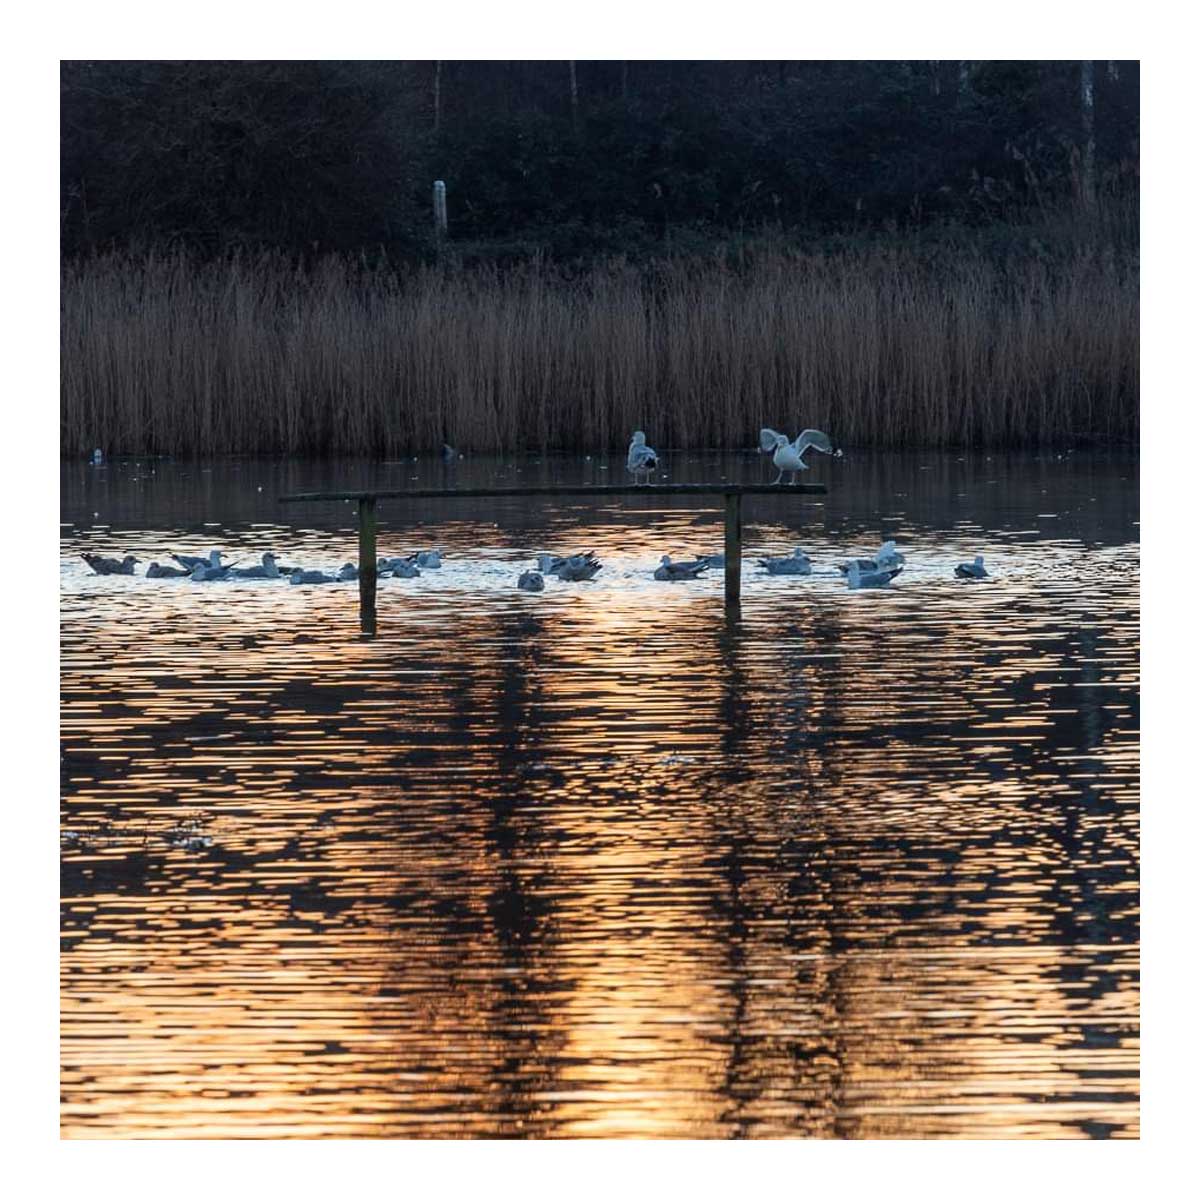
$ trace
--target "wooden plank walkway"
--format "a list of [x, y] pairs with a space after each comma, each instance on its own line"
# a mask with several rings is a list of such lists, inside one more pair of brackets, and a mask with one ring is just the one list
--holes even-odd
[[423, 488], [392, 490], [298, 493], [279, 496], [280, 503], [313, 503], [335, 501], [358, 502], [360, 624], [365, 635], [376, 633], [377, 503], [381, 500], [407, 500], [457, 498], [478, 498], [497, 499], [566, 496], [600, 498], [624, 496], [721, 496], [725, 515], [725, 605], [733, 610], [740, 604], [741, 574], [742, 497], [749, 495], [800, 496], [827, 494], [824, 484], [623, 484], [619, 485], [544, 485], [491, 488]]

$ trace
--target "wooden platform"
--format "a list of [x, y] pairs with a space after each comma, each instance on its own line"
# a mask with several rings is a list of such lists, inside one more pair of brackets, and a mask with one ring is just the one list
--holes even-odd
[[379, 499], [478, 498], [517, 498], [531, 496], [577, 495], [592, 496], [644, 495], [750, 495], [827, 494], [827, 487], [822, 484], [654, 484], [644, 485], [622, 484], [618, 485], [545, 485], [493, 488], [442, 488], [309, 493], [296, 493], [279, 497], [281, 503]]
[[462, 498], [498, 499], [573, 496], [600, 498], [626, 496], [722, 496], [725, 515], [725, 601], [728, 608], [736, 608], [740, 604], [741, 570], [742, 497], [747, 495], [800, 496], [827, 494], [824, 484], [651, 484], [645, 485], [623, 484], [619, 485], [544, 485], [492, 488], [421, 488], [397, 490], [297, 493], [279, 497], [280, 503], [314, 503], [336, 501], [354, 501], [358, 503], [360, 619], [363, 633], [369, 636], [376, 632], [377, 506], [379, 500], [412, 500]]

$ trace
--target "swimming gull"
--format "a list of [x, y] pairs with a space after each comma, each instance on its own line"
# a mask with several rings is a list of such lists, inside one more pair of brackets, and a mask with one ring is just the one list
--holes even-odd
[[972, 563], [959, 564], [954, 568], [956, 577], [977, 579], [988, 578], [988, 573], [983, 566], [984, 560], [982, 555], [977, 555]]
[[694, 579], [710, 566], [705, 559], [677, 562], [672, 562], [670, 555], [663, 555], [659, 566], [654, 572], [654, 579], [662, 581], [678, 581]]
[[634, 477], [635, 483], [647, 483], [651, 474], [658, 467], [658, 460], [656, 452], [646, 444], [646, 434], [640, 430], [633, 433], [627, 457], [627, 469]]
[[519, 575], [517, 586], [522, 590], [535, 592], [544, 590], [544, 580], [542, 574], [534, 571], [526, 570]]
[[145, 574], [147, 578], [180, 578], [187, 577], [192, 573], [182, 568], [178, 568], [162, 565], [156, 562], [150, 562]]
[[439, 549], [418, 551], [390, 560], [393, 570], [397, 569], [395, 564], [403, 562], [417, 568], [438, 569], [442, 566], [442, 553]]
[[191, 570], [190, 577], [193, 582], [219, 581], [228, 579], [233, 569], [233, 565], [210, 566], [200, 562]]
[[847, 573], [847, 579], [848, 587], [852, 590], [857, 590], [861, 588], [880, 588], [887, 587], [892, 579], [902, 572], [903, 567], [897, 567], [889, 569], [863, 570], [857, 560], [850, 564]]
[[553, 572], [561, 580], [567, 582], [586, 581], [592, 579], [597, 572], [602, 568], [602, 564], [589, 551], [589, 555], [573, 555], [567, 559]]
[[568, 556], [558, 556], [542, 553], [537, 556], [537, 570], [543, 574], [557, 574], [571, 561], [598, 565], [598, 560], [593, 551], [587, 551]]
[[230, 573], [234, 578], [245, 579], [277, 579], [282, 576], [276, 561], [276, 556], [271, 552], [265, 552], [261, 557], [261, 564], [256, 566], [244, 568], [231, 568]]
[[141, 560], [132, 555], [126, 555], [122, 560], [86, 553], [80, 555], [96, 574], [103, 575], [119, 574], [124, 575], [134, 575], [134, 565]]
[[776, 575], [810, 575], [812, 571], [811, 559], [805, 554], [801, 548], [796, 548], [790, 556], [774, 558], [769, 557], [758, 560], [760, 565], [766, 569], [769, 574]]
[[875, 563], [881, 569], [888, 569], [901, 566], [905, 560], [905, 556], [896, 550], [896, 544], [894, 540], [884, 541], [874, 556]]
[[346, 562], [339, 570], [337, 574], [337, 580], [342, 582], [353, 581], [357, 581], [359, 577], [357, 566], [351, 562]]
[[289, 577], [289, 583], [295, 585], [332, 583], [338, 581], [337, 577], [318, 570], [309, 570], [296, 568]]
[[172, 554], [171, 557], [190, 572], [198, 565], [218, 568], [222, 566], [221, 559], [223, 554], [218, 550], [213, 549], [206, 558], [190, 555]]
[[889, 569], [901, 566], [905, 560], [905, 556], [896, 550], [896, 543], [892, 539], [883, 543], [874, 556], [867, 558], [860, 558], [837, 563], [837, 568], [843, 575], [847, 574], [851, 565], [856, 562], [861, 572], [870, 572], [882, 569]]

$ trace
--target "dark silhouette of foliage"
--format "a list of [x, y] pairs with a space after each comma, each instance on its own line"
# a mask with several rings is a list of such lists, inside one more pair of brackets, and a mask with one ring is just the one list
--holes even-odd
[[[959, 223], [980, 227], [1047, 213], [1080, 199], [1080, 63], [1065, 62], [581, 62], [574, 64], [579, 110], [572, 111], [569, 64], [562, 62], [105, 62], [62, 64], [62, 244], [65, 255], [168, 241], [211, 256], [236, 248], [277, 249], [308, 258], [331, 251], [362, 252], [398, 261], [433, 255], [430, 186], [437, 177], [448, 184], [451, 243], [473, 258], [544, 255], [566, 261], [616, 253], [638, 256], [703, 247], [764, 228], [808, 236], [842, 236]], [[1096, 63], [1096, 186], [1110, 198], [1137, 198], [1138, 67]]]

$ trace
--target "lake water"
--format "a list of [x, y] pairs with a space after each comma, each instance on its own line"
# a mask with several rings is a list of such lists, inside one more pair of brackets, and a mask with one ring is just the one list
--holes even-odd
[[[380, 581], [378, 638], [359, 638], [356, 584], [303, 588], [267, 581], [212, 584], [91, 575], [81, 551], [155, 558], [218, 547], [247, 562], [272, 548], [286, 561], [333, 568], [357, 555], [352, 505], [279, 506], [284, 491], [624, 480], [621, 459], [310, 464], [135, 462], [61, 468], [62, 759], [61, 1129], [65, 1137], [1131, 1137], [1139, 1134], [1139, 626], [1138, 461], [1129, 454], [1055, 456], [862, 455], [814, 459], [808, 478], [829, 484], [828, 496], [746, 499], [746, 563], [740, 617], [725, 617], [720, 570], [690, 585], [653, 582], [657, 558], [721, 550], [721, 515], [692, 498], [381, 502], [380, 552], [441, 546], [447, 563], [415, 580]], [[519, 593], [514, 580], [536, 552], [593, 549], [606, 565], [594, 581]], [[895, 537], [908, 562], [888, 592], [849, 592], [832, 564]], [[774, 473], [752, 455], [667, 455], [672, 482], [760, 481]], [[812, 578], [766, 578], [753, 559], [800, 545], [815, 559]], [[953, 564], [984, 553], [991, 580], [956, 581]]]

